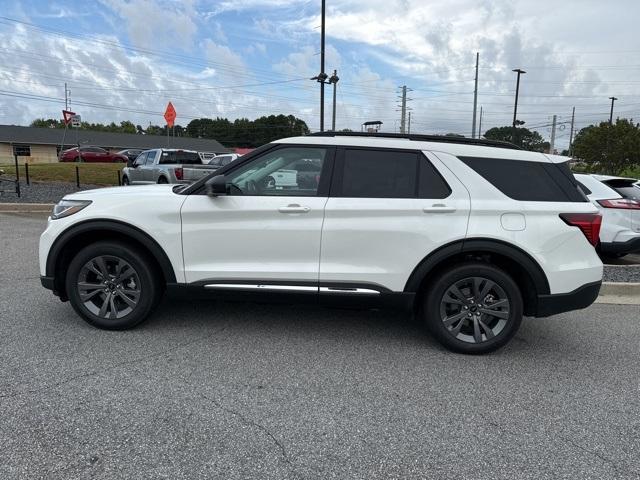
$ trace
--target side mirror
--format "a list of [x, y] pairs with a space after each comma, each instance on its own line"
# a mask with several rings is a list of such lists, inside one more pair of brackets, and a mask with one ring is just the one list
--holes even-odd
[[206, 194], [211, 197], [216, 197], [220, 195], [227, 195], [227, 184], [226, 179], [224, 175], [217, 175], [207, 180], [205, 184]]

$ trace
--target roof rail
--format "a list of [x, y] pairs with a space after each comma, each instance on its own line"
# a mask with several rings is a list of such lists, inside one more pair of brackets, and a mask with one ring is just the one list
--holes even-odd
[[406, 139], [414, 141], [420, 141], [461, 144], [485, 146], [510, 149], [523, 150], [522, 148], [509, 142], [485, 139], [476, 139], [464, 137], [439, 135], [411, 134], [388, 133], [350, 132], [340, 132], [326, 131], [324, 132], [317, 132], [309, 134], [308, 136], [323, 137], [336, 137], [340, 136], [351, 137], [364, 137], [387, 138]]

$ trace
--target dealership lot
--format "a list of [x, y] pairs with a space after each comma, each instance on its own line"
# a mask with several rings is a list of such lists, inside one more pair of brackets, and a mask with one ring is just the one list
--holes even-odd
[[640, 478], [640, 391], [640, 306], [601, 305], [548, 319], [526, 320], [514, 341], [498, 353], [482, 357], [461, 356], [444, 351], [401, 313], [233, 303], [165, 301], [150, 321], [130, 332], [107, 332], [93, 329], [38, 284], [37, 237], [44, 227], [43, 216], [0, 215], [0, 437], [0, 478], [233, 478]]

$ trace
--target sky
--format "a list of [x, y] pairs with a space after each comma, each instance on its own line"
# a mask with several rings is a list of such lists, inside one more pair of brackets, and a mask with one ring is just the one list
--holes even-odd
[[[572, 107], [576, 108], [576, 129], [609, 119], [610, 97], [616, 96], [614, 117], [640, 119], [640, 3], [636, 0], [525, 1], [517, 0], [326, 0], [326, 73], [338, 73], [336, 128], [359, 130], [363, 121], [382, 120], [384, 131], [399, 131], [399, 86], [408, 86], [412, 133], [456, 133], [471, 136], [476, 51], [480, 53], [478, 111], [483, 107], [482, 130], [512, 123], [516, 75], [511, 70], [518, 67], [528, 72], [521, 77], [518, 119], [548, 139], [553, 115], [557, 115], [556, 148], [563, 149], [568, 145]], [[69, 84], [71, 108], [86, 121], [107, 123], [130, 120], [139, 125], [164, 124], [162, 114], [169, 100], [175, 105], [181, 126], [199, 117], [253, 118], [271, 114], [292, 114], [305, 120], [312, 131], [319, 130], [319, 84], [309, 79], [320, 72], [320, 0], [113, 0], [85, 1], [0, 0], [0, 124], [28, 125], [34, 118], [60, 118], [64, 103], [64, 83]], [[325, 127], [331, 126], [332, 87], [326, 86]]]

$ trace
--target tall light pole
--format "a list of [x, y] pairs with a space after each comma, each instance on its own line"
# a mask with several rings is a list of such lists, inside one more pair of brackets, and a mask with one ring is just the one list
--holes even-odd
[[619, 98], [611, 96], [613, 97], [609, 97], [609, 98], [611, 101], [611, 108], [610, 113], [609, 124], [611, 127], [612, 123], [614, 106], [615, 101]]
[[321, 0], [321, 65], [319, 77], [318, 81], [320, 82], [320, 131], [324, 131], [324, 84], [327, 77], [324, 71], [325, 67], [325, 0]]
[[476, 122], [477, 108], [478, 86], [478, 79], [479, 57], [479, 51], [476, 55], [475, 76], [475, 84], [474, 93], [473, 108], [472, 131], [472, 138], [476, 138]]
[[519, 68], [517, 69], [513, 69], [512, 71], [517, 73], [517, 79], [515, 96], [514, 111], [512, 129], [513, 127], [512, 139], [513, 143], [516, 143], [517, 108], [519, 92], [520, 78], [521, 75], [527, 72]]
[[336, 132], [335, 131], [336, 125], [335, 127], [336, 119], [336, 93], [337, 85], [339, 78], [337, 75], [337, 70], [334, 69], [333, 75], [329, 78], [328, 83], [333, 85], [333, 99], [332, 122], [332, 131]]

